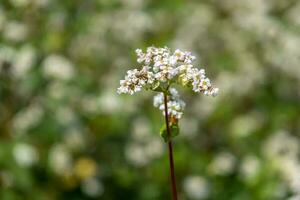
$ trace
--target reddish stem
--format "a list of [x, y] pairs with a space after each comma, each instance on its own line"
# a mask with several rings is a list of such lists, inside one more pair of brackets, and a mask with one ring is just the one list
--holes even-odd
[[177, 196], [176, 181], [174, 170], [173, 150], [173, 147], [171, 137], [171, 132], [169, 122], [168, 112], [167, 101], [167, 95], [168, 94], [164, 93], [164, 98], [165, 116], [165, 121], [167, 130], [168, 138], [168, 144], [169, 160], [170, 170], [171, 180], [172, 198], [173, 200], [177, 200]]

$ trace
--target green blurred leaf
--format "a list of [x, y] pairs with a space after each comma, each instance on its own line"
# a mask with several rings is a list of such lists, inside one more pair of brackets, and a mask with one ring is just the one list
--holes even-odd
[[[166, 125], [163, 125], [160, 130], [160, 134], [162, 138], [163, 138], [165, 142], [168, 142], [170, 139], [168, 135]], [[170, 127], [171, 134], [171, 138], [173, 138], [177, 136], [178, 134], [179, 136], [179, 128], [178, 124], [172, 124]]]

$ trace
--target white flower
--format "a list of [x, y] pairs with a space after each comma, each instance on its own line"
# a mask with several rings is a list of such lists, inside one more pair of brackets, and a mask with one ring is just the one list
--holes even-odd
[[[169, 97], [167, 103], [168, 111], [168, 115], [177, 119], [179, 119], [182, 117], [184, 108], [185, 108], [185, 102], [181, 100], [179, 95], [176, 89], [174, 88], [170, 88], [169, 91], [171, 95]], [[160, 93], [155, 96], [154, 97], [153, 105], [161, 110], [164, 116], [165, 114], [164, 108], [165, 110], [164, 101], [164, 97], [163, 93]]]
[[10, 21], [8, 22], [7, 22], [3, 31], [3, 37], [8, 40], [15, 42], [19, 42], [24, 41], [27, 37], [29, 30], [27, 25], [21, 22], [15, 21]]
[[13, 70], [14, 76], [18, 77], [22, 77], [23, 76], [32, 68], [35, 63], [36, 59], [36, 51], [32, 46], [28, 45], [24, 46], [23, 46], [17, 54], [15, 59], [14, 62], [14, 66]]
[[104, 187], [102, 183], [102, 182], [97, 179], [93, 177], [83, 181], [81, 184], [81, 190], [86, 194], [91, 197], [98, 197], [102, 195], [104, 191]]
[[141, 70], [137, 69], [129, 70], [125, 79], [120, 81], [120, 85], [121, 85], [118, 89], [118, 93], [124, 93], [133, 94], [136, 92], [141, 91], [142, 88], [154, 82], [163, 83], [168, 83], [171, 81], [182, 83], [183, 86], [191, 86], [195, 92], [201, 92], [206, 95], [212, 96], [216, 96], [218, 93], [218, 88], [213, 88], [209, 79], [205, 75], [204, 69], [198, 69], [191, 64], [197, 58], [190, 52], [184, 52], [178, 49], [177, 48], [173, 54], [168, 47], [163, 47], [165, 48], [148, 47], [145, 53], [140, 49], [136, 49], [137, 62], [144, 65]]
[[217, 175], [226, 175], [231, 173], [234, 169], [234, 167], [236, 162], [236, 158], [231, 153], [227, 152], [222, 152], [218, 154], [210, 164], [209, 166], [209, 170], [212, 174]]
[[58, 145], [54, 145], [50, 150], [49, 155], [49, 165], [52, 170], [56, 173], [61, 175], [71, 170], [72, 164], [72, 157], [69, 151], [65, 146], [61, 144], [56, 144]]
[[19, 143], [21, 144], [16, 144], [13, 149], [13, 155], [16, 161], [20, 166], [25, 167], [29, 167], [36, 163], [38, 161], [39, 157], [37, 151], [35, 147], [29, 144], [23, 143]]
[[[180, 84], [183, 86], [191, 87], [194, 92], [200, 92], [206, 95], [215, 97], [220, 89], [212, 87], [210, 79], [206, 77], [204, 69], [198, 69], [192, 64], [196, 57], [191, 52], [183, 51], [176, 49], [173, 53], [168, 47], [160, 48], [152, 47], [147, 48], [145, 53], [140, 49], [136, 49], [137, 60], [143, 67], [139, 69], [128, 70], [124, 80], [120, 80], [120, 86], [117, 90], [118, 94], [126, 93], [131, 95], [142, 90], [144, 88], [156, 91], [164, 91], [156, 96], [155, 95], [153, 105], [161, 110], [164, 115], [165, 113], [164, 96], [163, 94], [171, 84], [176, 83]], [[179, 97], [178, 92], [173, 88], [169, 89], [170, 95], [167, 102], [169, 117], [177, 119], [181, 118], [184, 110], [185, 104]]]
[[184, 179], [183, 186], [183, 188], [188, 197], [192, 199], [205, 199], [208, 197], [210, 190], [208, 183], [206, 179], [200, 176], [188, 176], [188, 177]]
[[43, 71], [46, 77], [47, 76], [48, 77], [60, 79], [67, 80], [71, 79], [74, 75], [74, 67], [72, 63], [66, 58], [60, 55], [50, 55], [44, 60], [43, 65]]
[[118, 89], [118, 93], [127, 93], [131, 95], [137, 92], [141, 91], [142, 87], [147, 84], [152, 84], [154, 80], [153, 73], [148, 71], [148, 66], [144, 66], [141, 70], [136, 69], [132, 70], [128, 70], [124, 80], [121, 80], [120, 82], [120, 86]]

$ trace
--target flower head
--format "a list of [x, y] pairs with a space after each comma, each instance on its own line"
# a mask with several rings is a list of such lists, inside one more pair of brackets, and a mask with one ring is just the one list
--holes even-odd
[[[185, 107], [185, 102], [181, 100], [177, 90], [174, 88], [170, 88], [169, 91], [170, 95], [167, 102], [168, 112], [168, 114], [169, 118], [174, 119], [180, 119], [183, 114], [183, 111]], [[162, 112], [164, 116], [165, 114], [164, 110], [165, 110], [164, 100], [164, 96], [162, 92], [154, 96], [153, 106], [158, 107]]]
[[142, 88], [151, 89], [155, 91], [164, 90], [168, 88], [170, 84], [175, 83], [192, 88], [193, 92], [200, 92], [206, 95], [211, 96], [217, 96], [219, 89], [213, 87], [210, 81], [206, 76], [204, 69], [199, 69], [191, 65], [196, 58], [191, 52], [183, 51], [176, 49], [173, 53], [169, 48], [165, 47], [164, 48], [148, 47], [145, 53], [140, 49], [136, 49], [137, 61], [142, 65], [141, 69], [129, 70], [126, 75], [124, 80], [120, 80], [120, 86], [118, 89], [118, 93], [123, 93], [134, 94], [135, 92], [139, 92]]

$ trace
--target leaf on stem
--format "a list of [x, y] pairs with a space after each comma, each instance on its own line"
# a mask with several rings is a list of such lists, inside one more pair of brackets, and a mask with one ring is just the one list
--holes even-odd
[[178, 124], [171, 124], [170, 127], [171, 137], [168, 136], [168, 134], [166, 125], [163, 125], [160, 130], [160, 134], [161, 136], [164, 140], [166, 142], [170, 141], [170, 139], [176, 137], [178, 134], [179, 136], [179, 128]]

